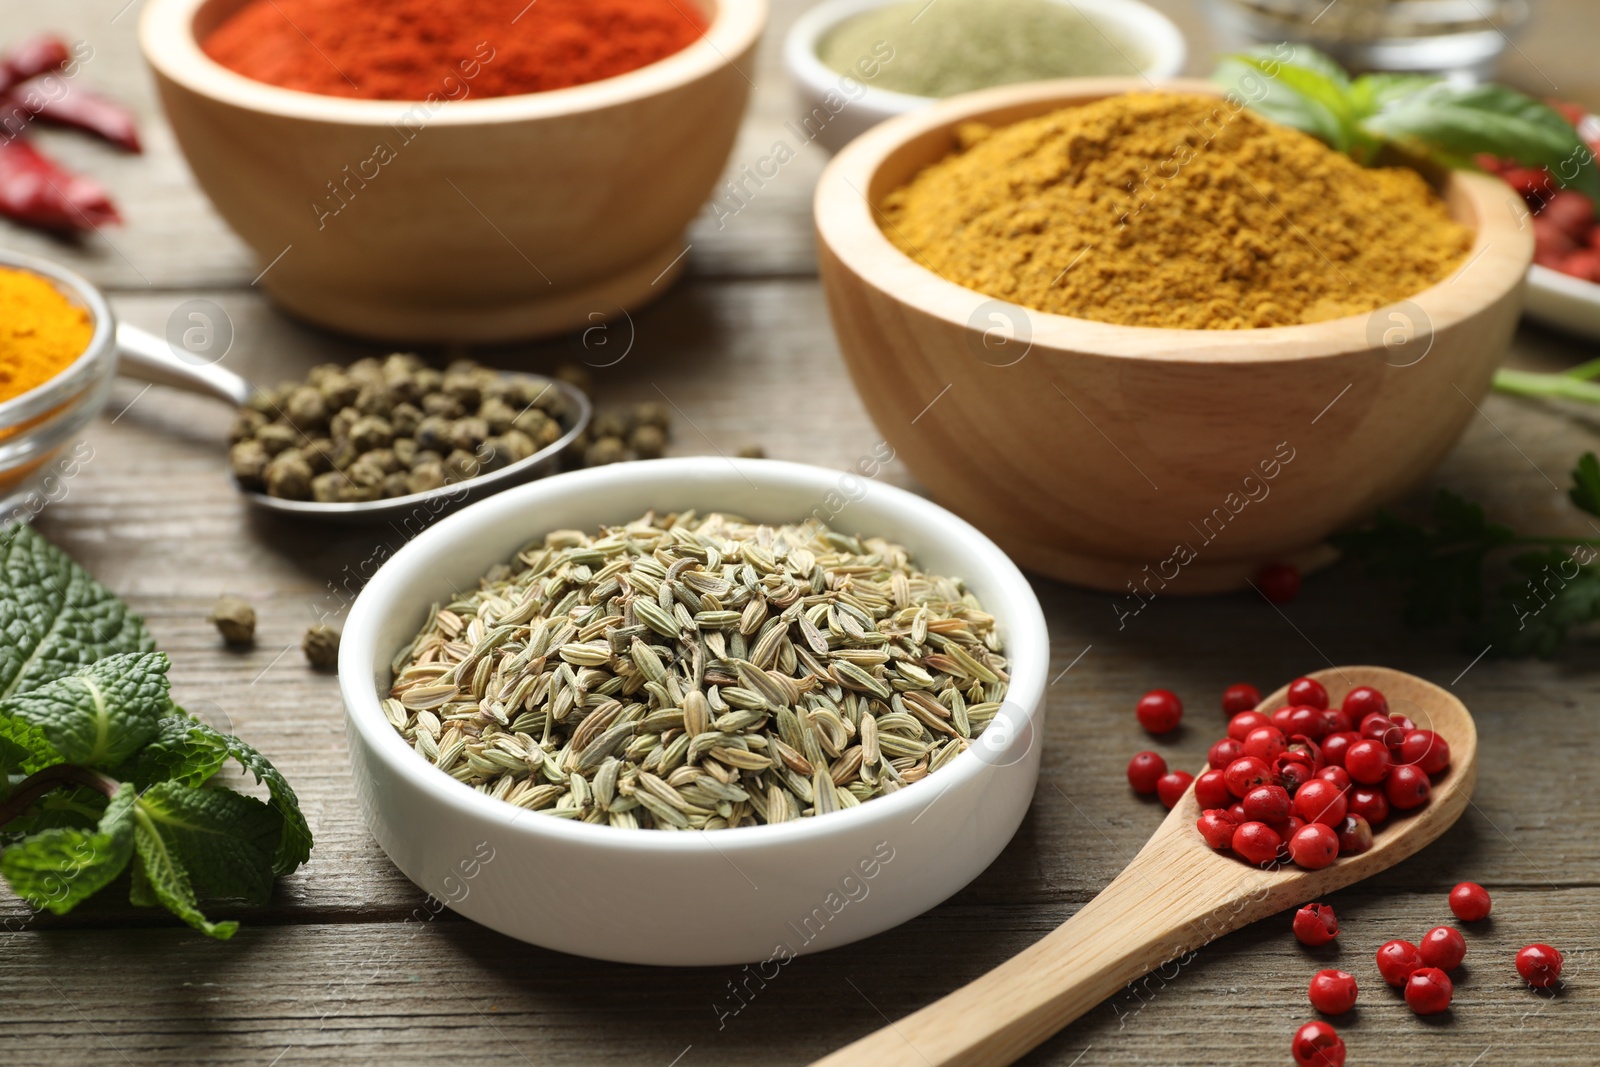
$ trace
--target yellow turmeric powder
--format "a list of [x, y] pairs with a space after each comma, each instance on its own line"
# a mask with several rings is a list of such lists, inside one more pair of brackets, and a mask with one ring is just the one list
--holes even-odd
[[1063, 315], [1128, 325], [1201, 329], [1239, 329], [1313, 322], [1366, 312], [1412, 295], [1445, 278], [1471, 248], [1472, 230], [1455, 222], [1421, 176], [1408, 168], [1365, 168], [1303, 133], [1267, 121], [1219, 97], [1137, 92], [1055, 112], [997, 129], [969, 123], [958, 130], [959, 151], [926, 168], [883, 201], [884, 233], [900, 250], [954, 283], [1025, 306]]
[[94, 325], [87, 311], [71, 302], [46, 279], [29, 271], [0, 267], [0, 401], [10, 400], [49, 381], [83, 354], [93, 334]]

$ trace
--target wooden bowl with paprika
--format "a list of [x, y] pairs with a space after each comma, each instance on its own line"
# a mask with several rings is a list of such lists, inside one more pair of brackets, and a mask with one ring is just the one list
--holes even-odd
[[[568, 18], [599, 47], [627, 53], [571, 2], [531, 5], [515, 18], [488, 17], [485, 0], [399, 5], [264, 4], [247, 0], [149, 0], [138, 32], [176, 138], [202, 190], [259, 258], [262, 285], [287, 311], [315, 323], [354, 335], [399, 342], [496, 342], [556, 333], [616, 318], [662, 293], [683, 265], [683, 232], [708, 197], [730, 154], [748, 96], [753, 53], [766, 19], [766, 0], [674, 0], [668, 15], [694, 23], [693, 38], [653, 62], [617, 73], [559, 69], [551, 57]], [[453, 45], [445, 55], [417, 53], [396, 5], [439, 23]], [[274, 34], [285, 38], [276, 54], [251, 39]], [[646, 7], [644, 0], [608, 0], [607, 10]], [[349, 27], [307, 22], [313, 12], [320, 19], [354, 19]]]
[[[1147, 165], [1112, 166], [1152, 126], [1134, 115], [1098, 145], [1065, 140], [1057, 114], [1027, 128], [1073, 146], [1054, 155], [1006, 140], [1009, 126], [1066, 109], [1114, 104], [1160, 111], [1147, 83], [1118, 79], [1075, 79], [998, 88], [957, 97], [871, 129], [834, 158], [814, 197], [820, 270], [837, 338], [857, 388], [879, 429], [933, 497], [990, 535], [1028, 570], [1125, 596], [1114, 607], [1123, 624], [1156, 594], [1199, 594], [1243, 588], [1269, 563], [1315, 568], [1335, 557], [1323, 539], [1418, 487], [1474, 417], [1519, 316], [1532, 245], [1495, 178], [1461, 171], [1422, 178], [1407, 169], [1377, 178], [1419, 198], [1432, 222], [1402, 208], [1387, 235], [1355, 213], [1344, 233], [1288, 221], [1312, 169], [1344, 175], [1330, 187], [1340, 199], [1356, 164], [1296, 132], [1290, 141], [1213, 171], [1192, 205], [1170, 186], [1191, 162], [1265, 124], [1205, 81], [1166, 82], [1163, 93], [1209, 96], [1232, 133], [1176, 156], [1169, 173]], [[1127, 226], [1059, 245], [1048, 259], [1027, 258], [1012, 239], [1073, 224], [1048, 203], [1077, 162], [1105, 178], [1067, 208], [1086, 218], [1119, 197]], [[1411, 249], [1443, 241], [1454, 232], [1454, 258], [1430, 282], [1377, 299], [1363, 312], [1326, 317], [1347, 291], [1387, 292], [1371, 282]], [[1332, 302], [1287, 325], [1260, 325], [1312, 296], [1259, 267], [1281, 258], [1327, 270]], [[1208, 225], [1231, 210], [1223, 195], [1233, 186], [1254, 201], [1240, 212], [1285, 223], [1280, 241]], [[931, 177], [930, 167], [983, 148], [986, 137], [1019, 162]], [[1036, 310], [1070, 286], [1094, 286], [1095, 301], [1073, 315]], [[910, 226], [912, 196], [952, 197], [939, 226]], [[1315, 161], [1272, 184], [1264, 170], [1281, 149]], [[1220, 233], [1227, 270], [1208, 267], [1195, 248]], [[975, 233], [1011, 255], [968, 256]], [[1374, 262], [1366, 250], [1398, 233], [1397, 249]], [[1181, 321], [1184, 327], [1117, 323], [1112, 307], [1138, 322]], [[1377, 197], [1367, 216], [1394, 207]], [[1015, 212], [998, 224], [995, 204]], [[1230, 269], [1255, 279], [1240, 288]]]

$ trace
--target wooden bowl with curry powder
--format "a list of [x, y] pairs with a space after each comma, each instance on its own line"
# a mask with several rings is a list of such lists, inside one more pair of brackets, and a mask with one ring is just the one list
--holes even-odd
[[[1357, 313], [1288, 325], [1190, 329], [1096, 321], [1093, 306], [1077, 317], [1040, 311], [949, 280], [972, 261], [953, 256], [938, 274], [911, 238], [894, 229], [895, 192], [956, 150], [974, 121], [997, 127], [1151, 87], [1124, 79], [1073, 79], [998, 88], [965, 95], [882, 124], [848, 146], [824, 171], [814, 200], [820, 269], [834, 328], [853, 380], [879, 430], [933, 497], [990, 535], [1026, 568], [1061, 580], [1126, 594], [1123, 619], [1156, 594], [1199, 594], [1243, 588], [1265, 563], [1323, 566], [1335, 556], [1323, 539], [1415, 489], [1455, 443], [1488, 387], [1520, 314], [1532, 243], [1497, 179], [1461, 171], [1438, 176], [1440, 233], [1462, 223], [1449, 273], [1426, 287]], [[1117, 300], [1139, 294], [1148, 313], [1193, 320], [1193, 295], [1163, 291], [1158, 262], [1146, 259], [1107, 290]], [[1108, 248], [1140, 263], [1136, 228], [1062, 257], [1055, 285], [1071, 270], [1103, 270]], [[1160, 90], [1214, 96], [1223, 121], [1244, 109], [1207, 82], [1173, 81]], [[1162, 211], [1163, 186], [1106, 190], [1142, 210]], [[1269, 207], [1293, 190], [1277, 189], [1242, 164], [1246, 181]], [[1339, 274], [1340, 266], [1285, 215], [1288, 232]], [[934, 237], [988, 224], [970, 211]], [[1358, 288], [1369, 279], [1345, 277], [1334, 284]], [[1272, 314], [1264, 303], [1246, 314]]]

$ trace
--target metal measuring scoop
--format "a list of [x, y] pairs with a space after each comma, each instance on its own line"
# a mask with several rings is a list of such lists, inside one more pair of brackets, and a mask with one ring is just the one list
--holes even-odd
[[[240, 491], [254, 506], [308, 520], [360, 522], [396, 517], [407, 512], [427, 520], [447, 510], [555, 471], [559, 458], [588, 427], [593, 410], [586, 394], [563, 381], [501, 371], [508, 377], [545, 381], [562, 395], [570, 415], [562, 419], [563, 434], [559, 439], [529, 456], [499, 469], [419, 493], [372, 501], [326, 503], [277, 497], [240, 487]], [[179, 356], [165, 339], [124, 323], [116, 325], [117, 369], [120, 375], [218, 398], [240, 408], [258, 391], [248, 380], [214, 363], [191, 362]]]

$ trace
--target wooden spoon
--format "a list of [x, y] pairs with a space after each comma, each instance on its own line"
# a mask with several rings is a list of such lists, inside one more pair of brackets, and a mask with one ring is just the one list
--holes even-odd
[[[1477, 734], [1470, 712], [1452, 694], [1420, 678], [1388, 668], [1351, 666], [1311, 674], [1327, 688], [1335, 706], [1351, 688], [1369, 684], [1386, 694], [1392, 710], [1441, 735], [1450, 746], [1452, 765], [1434, 781], [1429, 805], [1411, 814], [1395, 817], [1375, 831], [1373, 847], [1364, 854], [1339, 859], [1325, 869], [1310, 872], [1291, 865], [1264, 871], [1209, 849], [1194, 826], [1200, 813], [1192, 787], [1123, 872], [1066, 923], [1007, 962], [929, 1006], [818, 1061], [816, 1066], [930, 1067], [1009, 1064], [1133, 980], [1165, 964], [1181, 964], [1192, 950], [1265, 916], [1320, 897], [1387, 868], [1420, 850], [1454, 823], [1468, 803], [1476, 774]], [[1258, 709], [1268, 713], [1286, 703], [1286, 686], [1264, 700]]]

